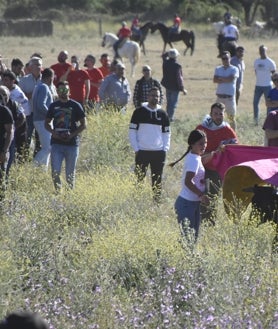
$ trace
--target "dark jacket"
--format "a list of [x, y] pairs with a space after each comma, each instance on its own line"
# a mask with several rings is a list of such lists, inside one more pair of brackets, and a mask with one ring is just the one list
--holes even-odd
[[183, 91], [184, 87], [183, 80], [182, 69], [181, 65], [177, 63], [175, 59], [169, 58], [167, 58], [164, 54], [163, 57], [163, 77], [161, 83], [166, 89], [177, 91]]

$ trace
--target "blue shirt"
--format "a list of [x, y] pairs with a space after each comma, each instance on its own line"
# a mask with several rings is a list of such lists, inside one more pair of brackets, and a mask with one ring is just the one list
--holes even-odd
[[238, 68], [232, 65], [227, 66], [229, 67], [220, 66], [216, 67], [214, 75], [220, 77], [228, 77], [233, 76], [234, 78], [232, 82], [230, 82], [218, 83], [216, 91], [216, 94], [234, 96], [236, 91], [236, 81], [239, 76], [239, 72]]

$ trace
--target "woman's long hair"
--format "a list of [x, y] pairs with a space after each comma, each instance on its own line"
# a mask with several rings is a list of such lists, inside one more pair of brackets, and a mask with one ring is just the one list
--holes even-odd
[[196, 129], [196, 130], [191, 131], [188, 138], [188, 147], [185, 153], [177, 160], [169, 164], [170, 167], [173, 167], [180, 161], [189, 153], [192, 148], [193, 143], [194, 144], [203, 138], [206, 138], [206, 135], [204, 131]]

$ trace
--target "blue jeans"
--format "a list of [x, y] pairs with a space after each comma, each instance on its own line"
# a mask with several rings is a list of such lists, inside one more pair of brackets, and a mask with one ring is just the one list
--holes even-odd
[[52, 177], [56, 191], [61, 188], [61, 181], [60, 177], [62, 164], [63, 160], [65, 160], [65, 168], [66, 180], [70, 188], [74, 188], [75, 178], [75, 173], [76, 165], [79, 153], [79, 147], [77, 146], [57, 144], [52, 144], [51, 151], [51, 159]]
[[265, 100], [266, 100], [271, 89], [271, 86], [255, 86], [254, 96], [253, 101], [254, 119], [259, 119], [259, 112], [260, 114], [259, 108], [259, 104], [261, 96], [264, 94], [264, 96]]
[[34, 160], [35, 164], [39, 165], [43, 165], [47, 167], [48, 167], [50, 155], [51, 147], [50, 143], [51, 139], [51, 133], [46, 130], [44, 125], [44, 121], [34, 121], [34, 126], [39, 136], [39, 137], [41, 148], [36, 154], [34, 158]]
[[194, 229], [195, 233], [195, 237], [197, 238], [198, 236], [200, 224], [200, 202], [198, 201], [190, 201], [185, 199], [180, 196], [178, 196], [174, 205], [176, 214], [177, 214], [178, 223], [180, 223], [182, 227], [185, 236], [187, 232], [186, 221], [189, 221], [189, 228]]
[[179, 91], [166, 89], [166, 98], [167, 102], [166, 111], [169, 117], [170, 121], [173, 121], [175, 112], [177, 106], [179, 94]]

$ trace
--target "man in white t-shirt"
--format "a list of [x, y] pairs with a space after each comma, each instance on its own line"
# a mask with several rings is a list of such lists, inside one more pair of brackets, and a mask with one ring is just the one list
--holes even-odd
[[217, 84], [216, 93], [217, 98], [216, 101], [218, 103], [222, 103], [225, 105], [227, 116], [229, 123], [234, 130], [236, 129], [236, 118], [235, 120], [236, 114], [236, 81], [239, 76], [239, 72], [238, 68], [230, 64], [231, 57], [229, 51], [224, 51], [221, 58], [222, 60], [222, 65], [216, 67], [214, 73], [213, 82]]
[[260, 57], [254, 61], [254, 68], [256, 76], [256, 82], [254, 94], [253, 103], [254, 119], [255, 125], [258, 125], [259, 119], [259, 104], [261, 96], [264, 94], [265, 100], [266, 100], [270, 91], [272, 87], [272, 83], [271, 78], [272, 74], [276, 71], [276, 64], [272, 59], [268, 57], [266, 52], [267, 48], [262, 44], [259, 48]]

